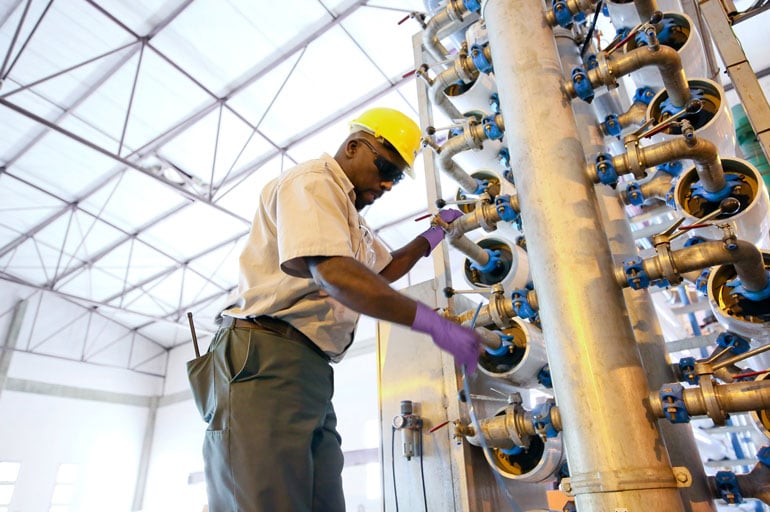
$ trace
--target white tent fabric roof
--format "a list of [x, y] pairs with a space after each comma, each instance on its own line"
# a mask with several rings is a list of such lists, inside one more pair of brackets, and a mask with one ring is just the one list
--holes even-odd
[[[414, 68], [412, 36], [421, 28], [408, 15], [425, 8], [420, 0], [355, 1], [299, 0], [254, 3], [247, 0], [171, 0], [163, 2], [17, 0], [0, 3], [0, 206], [0, 282], [4, 290], [0, 312], [7, 327], [18, 299], [30, 298], [17, 349], [133, 369], [163, 375], [169, 348], [191, 341], [185, 313], [192, 311], [202, 339], [214, 330], [212, 319], [237, 284], [237, 260], [262, 185], [295, 163], [335, 150], [346, 134], [348, 120], [371, 104], [393, 106], [417, 118], [416, 86], [409, 72]], [[418, 232], [416, 223], [402, 222], [406, 230], [387, 227], [427, 210], [425, 185], [418, 179], [396, 196], [368, 210], [367, 219], [394, 248]], [[44, 317], [46, 329], [33, 325]]]

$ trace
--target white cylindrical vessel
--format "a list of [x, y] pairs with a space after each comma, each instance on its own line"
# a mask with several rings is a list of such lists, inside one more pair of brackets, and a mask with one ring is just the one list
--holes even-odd
[[486, 352], [482, 353], [478, 365], [479, 370], [488, 376], [506, 380], [517, 386], [525, 388], [532, 388], [538, 384], [537, 376], [540, 371], [548, 362], [541, 330], [531, 323], [515, 317], [512, 326], [501, 331], [505, 335], [513, 337], [514, 343], [507, 354], [500, 356], [493, 356]]
[[496, 92], [496, 84], [493, 76], [484, 73], [480, 73], [476, 80], [469, 84], [453, 84], [444, 89], [443, 93], [454, 107], [463, 115], [480, 112], [485, 116], [492, 114], [493, 110], [490, 105], [490, 99]]
[[497, 269], [487, 272], [481, 272], [472, 268], [473, 261], [466, 258], [464, 268], [466, 282], [473, 288], [489, 288], [493, 285], [499, 284], [507, 291], [511, 291], [525, 287], [530, 281], [529, 263], [526, 251], [518, 245], [515, 241], [504, 236], [496, 231], [493, 235], [485, 236], [476, 241], [477, 245], [486, 250], [499, 251], [501, 263]]
[[[683, 13], [675, 12], [664, 12], [663, 21], [670, 25], [669, 30], [670, 35], [667, 42], [660, 41], [678, 51], [687, 78], [695, 79], [707, 76], [707, 66], [702, 39], [690, 17]], [[661, 75], [657, 67], [653, 66], [646, 66], [631, 73], [630, 76], [637, 87], [647, 86], [657, 90], [662, 89], [664, 85]], [[636, 39], [634, 37], [623, 46], [625, 53], [638, 48]]]
[[[493, 470], [499, 473], [504, 478], [521, 482], [533, 483], [542, 482], [552, 478], [562, 466], [565, 458], [562, 437], [560, 433], [557, 437], [547, 438], [545, 442], [538, 436], [531, 436], [529, 446], [514, 455], [498, 448], [490, 448], [484, 451], [485, 457]], [[505, 415], [505, 408], [498, 411], [497, 416]]]
[[[692, 123], [696, 135], [709, 141], [716, 145], [720, 158], [736, 156], [736, 137], [732, 118], [723, 88], [715, 82], [707, 79], [695, 79], [687, 81], [693, 98], [698, 98], [702, 100], [702, 108], [697, 114], [684, 116]], [[669, 114], [664, 111], [664, 107], [668, 98], [668, 92], [664, 89], [659, 91], [650, 103], [647, 110], [647, 119], [654, 119], [654, 124], [658, 124], [668, 118]], [[681, 130], [675, 125], [649, 138], [651, 144], [675, 137], [681, 137]], [[691, 165], [691, 161], [682, 161], [685, 168]]]
[[[733, 214], [718, 216], [711, 227], [700, 228], [693, 234], [712, 239], [721, 239], [724, 233], [717, 225], [729, 223], [739, 239], [750, 241], [762, 248], [767, 248], [770, 241], [770, 198], [761, 175], [755, 167], [745, 160], [725, 158], [721, 162], [727, 178], [737, 179], [741, 182], [739, 193], [730, 194], [741, 202], [741, 208]], [[674, 198], [677, 210], [693, 224], [715, 210], [719, 204], [710, 203], [692, 194], [692, 186], [698, 183], [698, 175], [695, 167], [691, 167], [680, 175], [674, 189]]]
[[[707, 287], [709, 303], [716, 320], [727, 330], [740, 336], [764, 343], [770, 342], [770, 299], [761, 302], [741, 303], [731, 293], [733, 289], [726, 284], [737, 278], [737, 274], [732, 264], [717, 266], [711, 270]], [[770, 253], [762, 252], [765, 269], [770, 269]]]
[[[617, 29], [627, 28], [629, 29], [634, 27], [640, 23], [640, 18], [633, 1], [614, 1], [608, 0], [606, 4], [612, 25]], [[662, 12], [679, 12], [683, 10], [679, 0], [663, 0], [658, 2], [658, 9]]]

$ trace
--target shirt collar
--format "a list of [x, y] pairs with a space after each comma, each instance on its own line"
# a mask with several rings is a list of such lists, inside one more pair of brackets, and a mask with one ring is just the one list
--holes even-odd
[[340, 186], [349, 196], [352, 202], [355, 202], [356, 197], [354, 189], [354, 186], [345, 173], [337, 161], [327, 153], [323, 153], [320, 160], [324, 161], [326, 167], [331, 173]]

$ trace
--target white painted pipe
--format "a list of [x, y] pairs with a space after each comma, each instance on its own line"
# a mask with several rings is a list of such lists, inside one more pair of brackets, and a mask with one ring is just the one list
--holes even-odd
[[547, 358], [542, 331], [531, 323], [518, 318], [514, 318], [511, 327], [502, 329], [503, 334], [514, 337], [515, 343], [511, 355], [504, 360], [483, 354], [479, 360], [478, 369], [483, 373], [492, 377], [508, 381], [519, 387], [526, 388], [532, 388], [538, 386], [538, 374], [547, 363]]

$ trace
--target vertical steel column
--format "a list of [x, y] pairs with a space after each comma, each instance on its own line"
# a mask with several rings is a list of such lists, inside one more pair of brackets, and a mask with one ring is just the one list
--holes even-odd
[[[677, 381], [670, 366], [665, 343], [655, 309], [648, 291], [625, 288], [623, 293], [629, 318], [651, 391], [659, 389], [663, 384]], [[675, 465], [689, 468], [693, 484], [680, 490], [685, 512], [715, 512], [715, 506], [693, 434], [689, 424], [673, 424], [665, 420], [658, 420], [658, 427], [671, 461]], [[598, 200], [600, 217], [615, 261], [624, 260], [637, 254], [634, 238], [617, 192], [606, 185], [595, 185], [595, 194]], [[572, 101], [571, 106], [577, 125], [581, 127], [578, 134], [586, 155], [590, 156], [604, 151], [604, 138], [600, 131], [594, 106], [581, 101]], [[583, 65], [579, 55], [579, 46], [571, 31], [555, 28], [554, 32], [558, 53], [564, 70]]]
[[623, 303], [622, 291], [614, 281], [612, 257], [602, 225], [571, 107], [560, 90], [562, 72], [551, 28], [544, 22], [542, 2], [535, 0], [486, 0], [481, 13], [486, 20], [502, 110], [520, 204], [533, 281], [536, 288], [555, 393], [561, 414], [570, 472], [570, 485], [579, 511], [683, 511], [683, 507], [664, 445], [646, 406], [648, 385]]

